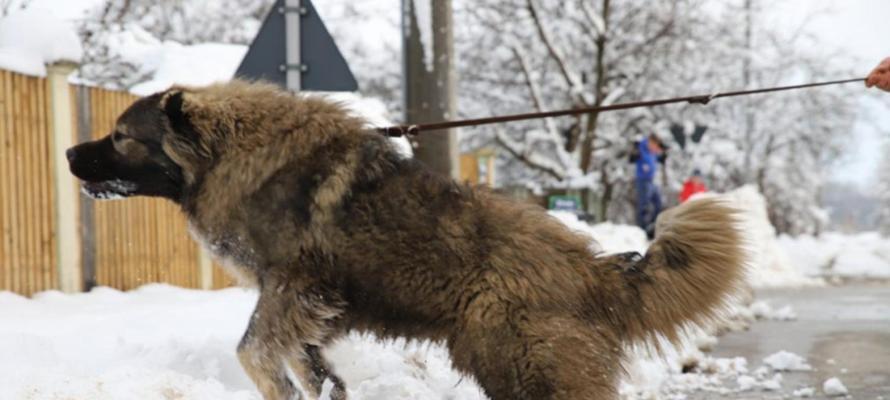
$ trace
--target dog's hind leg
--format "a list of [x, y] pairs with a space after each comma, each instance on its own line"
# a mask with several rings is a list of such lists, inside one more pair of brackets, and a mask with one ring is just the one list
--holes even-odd
[[610, 340], [607, 332], [600, 332], [588, 322], [569, 316], [516, 311], [505, 321], [494, 326], [488, 324], [464, 333], [463, 337], [455, 342], [451, 349], [457, 367], [474, 375], [491, 400], [576, 400], [585, 399], [610, 400], [619, 398], [615, 389], [616, 380], [621, 367], [621, 345], [615, 340]]

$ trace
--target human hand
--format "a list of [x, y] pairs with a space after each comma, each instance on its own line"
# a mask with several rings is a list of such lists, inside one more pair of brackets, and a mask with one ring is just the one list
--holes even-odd
[[890, 58], [885, 58], [871, 73], [866, 80], [866, 86], [870, 88], [873, 87], [877, 87], [882, 90], [886, 91], [890, 91]]

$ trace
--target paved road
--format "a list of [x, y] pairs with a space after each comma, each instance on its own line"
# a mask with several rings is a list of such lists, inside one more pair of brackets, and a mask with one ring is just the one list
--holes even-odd
[[[718, 397], [722, 399], [788, 399], [793, 390], [807, 386], [817, 388], [816, 399], [826, 399], [821, 390], [822, 384], [826, 379], [836, 376], [841, 379], [854, 399], [890, 399], [890, 284], [855, 284], [835, 287], [765, 291], [757, 293], [757, 298], [768, 301], [776, 308], [790, 304], [798, 315], [797, 321], [762, 321], [754, 323], [749, 331], [732, 333], [721, 338], [714, 355], [720, 357], [747, 357], [751, 369], [760, 366], [764, 358], [780, 350], [786, 350], [805, 357], [815, 370], [808, 372], [783, 372], [783, 389], [779, 392], [750, 392]], [[715, 399], [714, 394], [700, 393], [689, 397], [693, 399]]]

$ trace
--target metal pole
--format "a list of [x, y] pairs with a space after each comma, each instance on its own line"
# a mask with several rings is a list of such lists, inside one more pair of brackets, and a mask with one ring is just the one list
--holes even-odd
[[301, 0], [285, 0], [284, 14], [285, 20], [285, 32], [286, 36], [285, 40], [286, 56], [286, 80], [287, 88], [293, 92], [297, 92], [301, 90], [301, 75], [303, 71], [303, 67], [301, 59], [300, 32], [300, 20], [305, 11], [301, 4]]

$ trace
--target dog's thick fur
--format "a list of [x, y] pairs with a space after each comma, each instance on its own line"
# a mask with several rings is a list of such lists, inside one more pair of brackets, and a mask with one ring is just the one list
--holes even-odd
[[104, 139], [80, 145], [69, 151], [72, 172], [85, 181], [84, 190], [92, 194], [165, 196], [181, 205], [197, 238], [240, 277], [260, 290], [257, 307], [237, 351], [242, 364], [266, 399], [289, 399], [300, 395], [285, 371], [289, 366], [309, 398], [317, 397], [326, 378], [334, 382], [333, 399], [346, 398], [345, 387], [319, 351], [349, 331], [371, 332], [382, 338], [400, 337], [441, 341], [448, 347], [456, 369], [474, 377], [491, 399], [616, 399], [616, 384], [625, 345], [662, 335], [674, 340], [684, 325], [711, 319], [725, 296], [740, 282], [743, 261], [732, 211], [716, 200], [695, 200], [661, 215], [657, 239], [644, 257], [634, 254], [603, 256], [590, 253], [588, 238], [572, 232], [539, 208], [514, 203], [483, 190], [470, 188], [430, 173], [416, 161], [399, 155], [388, 139], [364, 129], [364, 122], [329, 101], [294, 96], [269, 86], [235, 81], [202, 88], [176, 88], [139, 100], [119, 118], [115, 133]]

